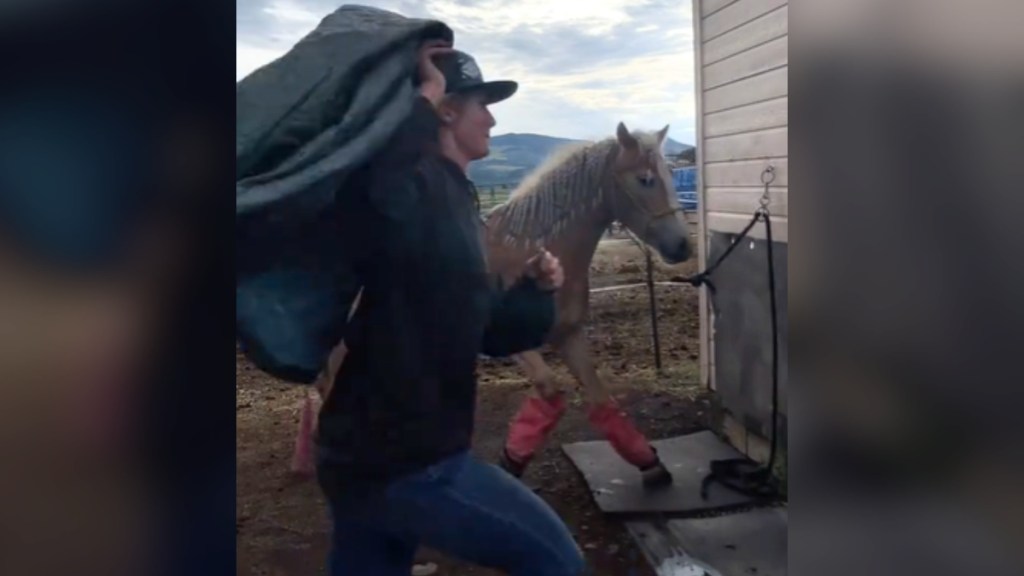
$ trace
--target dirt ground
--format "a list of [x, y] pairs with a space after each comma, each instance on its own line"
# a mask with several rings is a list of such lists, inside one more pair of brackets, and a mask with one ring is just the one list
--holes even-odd
[[[324, 503], [314, 481], [292, 479], [288, 467], [295, 436], [303, 390], [273, 380], [239, 357], [237, 367], [237, 516], [238, 574], [294, 576], [321, 574], [328, 547], [329, 526]], [[601, 374], [642, 431], [653, 439], [687, 433], [708, 427], [709, 396], [698, 383], [698, 318], [697, 291], [687, 286], [664, 286], [656, 288], [663, 367], [662, 375], [656, 374], [646, 287], [593, 294], [588, 331]], [[571, 407], [523, 479], [561, 515], [581, 545], [596, 576], [653, 575], [618, 519], [604, 517], [594, 503], [583, 479], [558, 448], [562, 443], [600, 438], [588, 426], [579, 398], [574, 398]], [[525, 378], [511, 361], [482, 361], [474, 452], [488, 461], [496, 462], [509, 420], [528, 388]], [[644, 254], [628, 241], [601, 244], [591, 270], [593, 288], [645, 281]], [[425, 548], [419, 557], [437, 563], [439, 576], [498, 576], [496, 572], [461, 563]], [[695, 273], [696, 261], [669, 268], [655, 258], [656, 281], [678, 274]], [[556, 357], [548, 358], [568, 383], [570, 377]]]

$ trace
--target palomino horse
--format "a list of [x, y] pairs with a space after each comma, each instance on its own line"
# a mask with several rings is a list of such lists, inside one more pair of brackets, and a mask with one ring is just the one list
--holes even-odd
[[[644, 483], [655, 486], [672, 480], [647, 440], [621, 411], [597, 374], [583, 328], [589, 307], [589, 268], [602, 235], [615, 220], [622, 223], [671, 264], [685, 262], [692, 254], [687, 226], [679, 206], [662, 150], [669, 126], [656, 133], [631, 132], [620, 122], [615, 138], [566, 148], [532, 173], [513, 193], [508, 202], [493, 209], [486, 217], [489, 268], [509, 282], [521, 274], [527, 260], [542, 246], [560, 259], [565, 273], [565, 283], [556, 296], [558, 318], [548, 339], [582, 389], [589, 408], [589, 421], [608, 440], [619, 455], [642, 471]], [[565, 411], [564, 391], [537, 349], [514, 356], [535, 388], [512, 419], [501, 465], [518, 477]], [[311, 404], [308, 398], [292, 469], [303, 474], [312, 472], [308, 437], [312, 430]], [[335, 350], [317, 387], [323, 398], [344, 355], [343, 343]]]

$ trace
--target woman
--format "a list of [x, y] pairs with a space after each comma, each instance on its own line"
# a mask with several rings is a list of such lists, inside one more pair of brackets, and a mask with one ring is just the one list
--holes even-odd
[[522, 280], [504, 291], [488, 275], [475, 188], [465, 175], [469, 163], [488, 155], [489, 130], [496, 124], [486, 106], [512, 96], [518, 85], [512, 81], [484, 82], [472, 57], [436, 42], [422, 47], [418, 67], [420, 90], [412, 112], [391, 140], [350, 185], [368, 193], [351, 196], [338, 221], [360, 253], [353, 255], [363, 294], [345, 332], [346, 355], [318, 418], [318, 476], [335, 520], [329, 572], [336, 576], [358, 574], [407, 576], [419, 544], [517, 576], [577, 576], [584, 568], [582, 554], [563, 523], [541, 499], [505, 472], [468, 454], [477, 392], [474, 371], [478, 354], [506, 355], [540, 345], [554, 320], [553, 293], [564, 277], [557, 259], [543, 251], [529, 262]]

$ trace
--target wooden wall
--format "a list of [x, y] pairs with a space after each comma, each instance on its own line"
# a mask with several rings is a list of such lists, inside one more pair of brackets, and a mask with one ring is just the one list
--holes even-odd
[[[699, 256], [702, 269], [751, 219], [764, 189], [761, 179], [763, 169], [771, 163], [777, 173], [770, 191], [774, 246], [783, 255], [776, 267], [776, 277], [786, 275], [785, 255], [788, 244], [788, 2], [784, 0], [693, 0], [696, 66], [697, 154], [700, 228]], [[770, 394], [770, 367], [763, 359], [770, 354], [770, 330], [764, 324], [767, 301], [763, 258], [766, 247], [763, 225], [757, 225], [751, 233], [750, 253], [724, 265], [722, 274], [733, 286], [718, 286], [720, 293], [730, 290], [715, 306], [729, 308], [729, 325], [716, 321], [707, 290], [701, 290], [701, 379], [718, 392], [735, 436], [736, 423], [760, 435], [767, 428], [764, 397]], [[785, 288], [777, 296], [777, 302], [786, 298]], [[779, 313], [785, 314], [786, 306], [781, 302]], [[751, 323], [756, 321], [756, 334], [752, 334]], [[728, 362], [716, 371], [716, 363]], [[782, 380], [789, 376], [784, 367]], [[737, 299], [739, 291], [748, 295]], [[780, 381], [782, 395], [786, 385]]]

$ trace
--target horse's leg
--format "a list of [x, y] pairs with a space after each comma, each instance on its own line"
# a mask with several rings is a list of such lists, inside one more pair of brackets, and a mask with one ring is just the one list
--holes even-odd
[[647, 439], [621, 409], [597, 374], [586, 337], [581, 329], [570, 334], [561, 342], [560, 349], [563, 358], [569, 370], [582, 386], [588, 407], [588, 420], [609, 442], [615, 451], [626, 461], [642, 471], [644, 485], [653, 486], [671, 483], [671, 477]]
[[[320, 404], [328, 396], [335, 377], [347, 350], [343, 342], [333, 349], [329, 357], [327, 366], [314, 383], [311, 390], [307, 390], [304, 399], [290, 467], [292, 473], [302, 477], [312, 477], [315, 473], [315, 463], [313, 455], [313, 436], [316, 430], [318, 409], [314, 404]], [[315, 402], [315, 397], [319, 397], [319, 402]]]
[[[316, 428], [318, 410], [314, 410], [313, 391], [307, 391], [304, 400], [291, 465], [291, 471], [301, 476], [309, 477], [315, 474], [315, 464], [312, 451], [313, 435]], [[328, 357], [327, 365], [314, 383], [313, 387], [321, 403], [327, 398], [334, 383], [335, 377], [347, 353], [347, 348], [343, 340], [333, 348]], [[351, 320], [361, 300], [362, 290], [360, 289], [353, 300], [348, 313], [347, 320]]]
[[516, 360], [534, 386], [534, 393], [526, 397], [511, 421], [500, 464], [505, 470], [518, 477], [522, 475], [526, 466], [546, 439], [547, 435], [554, 429], [567, 407], [564, 395], [551, 368], [546, 364], [538, 351], [532, 350], [514, 356]]
[[294, 474], [301, 477], [312, 477], [315, 473], [315, 465], [312, 446], [317, 417], [313, 390], [306, 390], [300, 415], [299, 425], [294, 444], [293, 455], [291, 460], [290, 471]]

